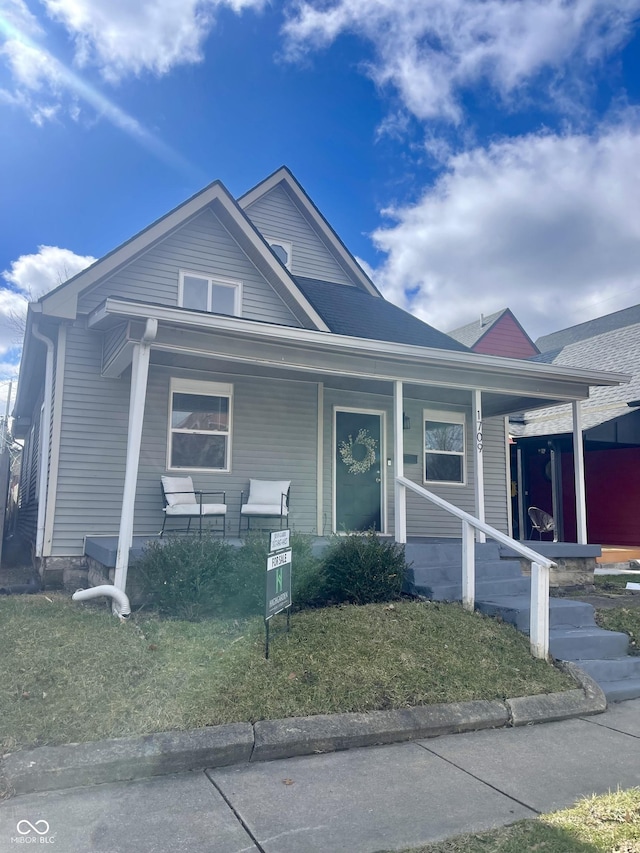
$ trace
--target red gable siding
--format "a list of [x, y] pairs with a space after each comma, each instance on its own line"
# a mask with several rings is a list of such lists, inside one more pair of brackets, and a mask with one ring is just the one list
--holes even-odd
[[526, 358], [535, 355], [539, 352], [511, 315], [506, 312], [472, 348], [476, 352], [486, 354], [516, 358]]

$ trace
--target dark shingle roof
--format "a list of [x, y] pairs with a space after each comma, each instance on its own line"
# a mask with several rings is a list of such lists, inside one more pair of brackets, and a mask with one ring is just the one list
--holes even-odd
[[546, 352], [552, 349], [558, 349], [601, 334], [635, 324], [640, 323], [640, 304], [561, 330], [541, 337], [535, 342], [542, 353]]
[[332, 332], [344, 335], [454, 351], [468, 351], [467, 347], [384, 299], [367, 293], [357, 288], [314, 279], [295, 276], [295, 280], [302, 292], [321, 316]]
[[449, 335], [468, 347], [472, 347], [480, 338], [484, 336], [495, 323], [505, 314], [508, 309], [502, 309], [493, 314], [485, 316], [481, 315], [480, 318], [464, 326], [448, 332]]

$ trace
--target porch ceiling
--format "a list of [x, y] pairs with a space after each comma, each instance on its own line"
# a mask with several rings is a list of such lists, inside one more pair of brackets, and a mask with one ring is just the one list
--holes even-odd
[[[201, 371], [245, 374], [311, 381], [352, 390], [365, 388], [376, 393], [389, 394], [391, 381], [403, 380], [407, 396], [432, 400], [436, 391], [444, 402], [468, 401], [468, 392], [477, 388], [483, 391], [483, 409], [485, 416], [493, 416], [587, 398], [590, 385], [614, 385], [626, 380], [625, 375], [565, 368], [543, 364], [464, 352], [455, 352], [355, 338], [246, 320], [110, 298], [89, 317], [89, 328], [104, 329], [126, 317], [136, 320], [151, 317], [158, 320], [158, 332], [152, 346], [152, 363]], [[131, 337], [121, 343], [123, 348], [131, 345]], [[121, 372], [123, 360], [117, 360]]]

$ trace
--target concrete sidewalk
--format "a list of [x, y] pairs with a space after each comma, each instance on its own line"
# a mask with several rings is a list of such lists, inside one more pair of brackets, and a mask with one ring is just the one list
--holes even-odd
[[21, 849], [22, 845], [49, 843], [49, 849], [73, 853], [195, 853], [239, 853], [245, 851], [272, 853], [368, 853], [385, 850], [399, 850], [461, 833], [498, 826], [570, 805], [581, 796], [640, 785], [640, 699], [613, 706], [601, 715], [539, 725], [450, 735], [421, 741], [215, 769], [158, 778], [18, 797], [0, 804], [0, 853]]

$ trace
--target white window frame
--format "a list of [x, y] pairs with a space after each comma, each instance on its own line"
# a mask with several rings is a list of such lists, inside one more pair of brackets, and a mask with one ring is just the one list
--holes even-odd
[[[233, 385], [225, 383], [216, 383], [194, 380], [172, 378], [170, 382], [168, 405], [168, 419], [167, 452], [166, 467], [168, 471], [175, 472], [189, 471], [211, 473], [226, 473], [231, 472], [233, 421]], [[205, 396], [225, 397], [229, 398], [229, 422], [227, 431], [209, 430], [176, 430], [172, 426], [173, 396], [176, 393], [197, 394]], [[171, 463], [172, 459], [172, 441], [174, 432], [197, 434], [223, 435], [227, 437], [226, 468], [181, 467], [173, 467]]]
[[[465, 486], [467, 482], [467, 449], [466, 426], [466, 414], [462, 411], [423, 409], [422, 418], [422, 438], [423, 458], [422, 471], [423, 483], [435, 486]], [[439, 422], [451, 424], [461, 424], [463, 429], [463, 452], [453, 451], [427, 450], [425, 440], [425, 429], [427, 421]], [[433, 453], [462, 457], [462, 481], [435, 480], [428, 480], [426, 476], [426, 459], [427, 453]]]
[[271, 248], [274, 243], [280, 245], [287, 251], [288, 257], [288, 262], [284, 265], [290, 272], [292, 268], [292, 244], [290, 241], [278, 238], [277, 237], [265, 236], [264, 238]]
[[241, 316], [242, 306], [242, 281], [186, 270], [179, 270], [179, 280], [178, 303], [179, 307], [184, 307], [184, 277], [190, 277], [197, 278], [207, 282], [207, 313], [217, 313], [212, 310], [212, 285], [220, 285], [234, 288], [234, 314], [224, 316]]

